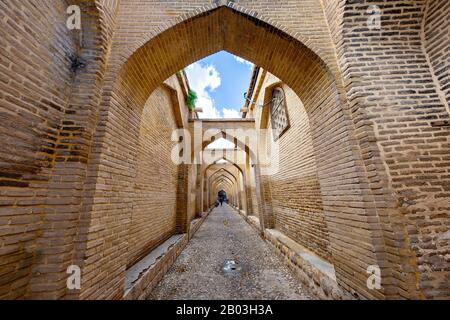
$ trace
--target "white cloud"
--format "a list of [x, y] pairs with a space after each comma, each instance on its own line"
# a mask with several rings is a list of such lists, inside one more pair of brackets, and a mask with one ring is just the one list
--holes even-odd
[[223, 138], [221, 138], [211, 143], [207, 148], [210, 149], [234, 149], [235, 147], [235, 145], [231, 142], [230, 141]]
[[202, 118], [220, 118], [220, 113], [214, 105], [214, 102], [209, 93], [208, 90], [214, 90], [218, 88], [221, 84], [221, 80], [220, 75], [217, 71], [213, 65], [203, 65], [197, 62], [193, 64], [186, 68], [186, 72], [188, 76], [189, 82], [191, 89], [197, 93], [198, 99], [195, 107], [203, 108], [203, 112], [198, 114]]
[[240, 113], [239, 111], [232, 109], [223, 108], [222, 113], [223, 111], [223, 118], [233, 119], [237, 118], [241, 118]]
[[242, 58], [237, 56], [235, 56], [235, 60], [240, 63], [243, 64], [247, 65], [251, 70], [253, 69], [254, 65], [253, 63]]
[[226, 160], [224, 159], [222, 159], [216, 162], [217, 164], [224, 165], [230, 163]]

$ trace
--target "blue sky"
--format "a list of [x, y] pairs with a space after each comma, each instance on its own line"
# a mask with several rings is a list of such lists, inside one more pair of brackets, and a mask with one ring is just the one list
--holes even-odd
[[203, 113], [198, 115], [202, 118], [237, 118], [241, 117], [240, 110], [243, 106], [245, 101], [243, 95], [247, 90], [249, 85], [253, 64], [241, 58], [224, 51], [221, 51], [196, 62], [189, 66], [185, 70], [189, 81], [190, 87], [198, 94], [198, 100], [196, 106], [203, 109]]

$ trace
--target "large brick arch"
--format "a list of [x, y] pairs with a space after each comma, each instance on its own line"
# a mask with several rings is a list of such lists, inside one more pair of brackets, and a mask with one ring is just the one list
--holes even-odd
[[[385, 240], [380, 234], [382, 230], [371, 192], [366, 183], [366, 177], [357, 140], [353, 134], [353, 125], [341, 102], [346, 100], [339, 94], [339, 83], [333, 67], [329, 67], [319, 56], [304, 44], [282, 31], [283, 27], [274, 22], [268, 24], [253, 16], [228, 7], [218, 7], [181, 21], [151, 39], [129, 57], [114, 82], [105, 87], [103, 99], [104, 115], [97, 130], [101, 132], [99, 148], [95, 158], [96, 167], [95, 174], [103, 177], [94, 195], [94, 202], [102, 198], [102, 189], [121, 189], [121, 194], [112, 194], [107, 208], [93, 206], [92, 221], [105, 214], [111, 217], [102, 230], [95, 222], [90, 225], [93, 230], [88, 237], [88, 248], [97, 238], [107, 237], [113, 242], [120, 242], [120, 235], [125, 232], [131, 204], [124, 195], [131, 192], [129, 185], [132, 181], [136, 152], [135, 148], [142, 107], [150, 93], [165, 79], [187, 65], [203, 57], [221, 50], [225, 50], [254, 62], [278, 77], [293, 89], [302, 100], [311, 120], [312, 134], [319, 164], [318, 168], [332, 247], [333, 259], [339, 284], [347, 290], [365, 297], [383, 297], [397, 294], [391, 290], [395, 284], [389, 276], [389, 270], [401, 270], [402, 266], [389, 265], [386, 261]], [[84, 271], [86, 281], [82, 294], [83, 298], [108, 298], [121, 296], [121, 284], [116, 280], [123, 277], [126, 244], [120, 244], [106, 256], [93, 261], [92, 257], [96, 252], [106, 250], [105, 244], [98, 244], [86, 252], [87, 262]], [[385, 283], [382, 291], [368, 291], [366, 285], [367, 265], [381, 265]]]
[[[148, 26], [140, 26], [140, 28], [131, 28], [129, 24], [134, 14], [138, 22], [142, 20], [141, 14], [131, 11], [139, 8], [144, 12], [150, 10], [158, 12], [153, 3], [151, 5], [134, 0], [130, 0], [129, 3], [121, 3], [121, 9], [126, 9], [128, 14], [119, 16], [119, 25], [121, 21], [125, 31], [128, 31], [128, 36], [122, 35], [119, 30], [119, 36], [114, 45], [115, 52], [110, 72], [113, 76], [117, 74], [123, 66], [134, 53], [147, 43], [180, 23], [187, 21], [191, 19], [208, 13], [216, 9], [226, 7], [231, 8], [235, 11], [254, 18], [281, 31], [285, 34], [297, 40], [310, 49], [332, 69], [336, 77], [341, 77], [337, 71], [335, 60], [333, 58], [328, 47], [325, 49], [322, 42], [326, 42], [326, 36], [315, 30], [314, 38], [310, 36], [306, 30], [311, 27], [303, 21], [296, 21], [292, 19], [276, 19], [277, 10], [269, 5], [265, 8], [262, 0], [261, 6], [255, 5], [250, 1], [244, 0], [237, 1], [233, 0], [224, 0], [200, 1], [197, 3], [186, 3], [186, 6], [175, 4], [173, 11], [179, 14], [166, 16], [165, 12], [159, 12], [164, 17], [161, 22], [161, 17], [154, 17], [159, 25], [148, 24]], [[309, 10], [313, 11], [313, 8], [319, 7], [319, 0], [307, 0], [302, 4], [303, 10]], [[292, 24], [288, 27], [280, 21], [288, 21]], [[283, 12], [279, 13], [285, 16], [288, 12]], [[325, 38], [320, 41], [316, 38]], [[290, 11], [291, 15], [295, 12]], [[294, 25], [291, 23], [295, 21]], [[142, 29], [146, 31], [139, 31]]]
[[[367, 0], [286, 0], [281, 7], [271, 0], [245, 0], [225, 1], [211, 0], [179, 1], [125, 0], [65, 0], [42, 4], [39, 9], [30, 1], [3, 1], [0, 5], [2, 43], [0, 93], [3, 149], [0, 153], [0, 211], [2, 220], [14, 227], [2, 231], [0, 247], [2, 261], [0, 298], [45, 298], [78, 297], [78, 292], [67, 296], [65, 285], [67, 264], [84, 264], [82, 298], [122, 298], [127, 245], [123, 239], [128, 230], [129, 213], [133, 208], [130, 198], [136, 170], [136, 143], [143, 103], [156, 85], [183, 66], [210, 53], [224, 49], [262, 65], [292, 87], [305, 103], [312, 124], [325, 208], [332, 231], [333, 258], [339, 283], [346, 289], [365, 297], [441, 298], [448, 296], [448, 262], [444, 259], [448, 249], [449, 178], [448, 174], [450, 149], [448, 125], [448, 62], [445, 58], [448, 20], [446, 0], [391, 0], [380, 3], [384, 18], [381, 31], [367, 31], [366, 8], [374, 2]], [[83, 41], [66, 30], [64, 5], [79, 4], [83, 9]], [[382, 268], [383, 291], [367, 291], [365, 266], [378, 263]], [[71, 73], [71, 58], [78, 55], [84, 59], [86, 67]], [[25, 26], [32, 18], [33, 30]]]

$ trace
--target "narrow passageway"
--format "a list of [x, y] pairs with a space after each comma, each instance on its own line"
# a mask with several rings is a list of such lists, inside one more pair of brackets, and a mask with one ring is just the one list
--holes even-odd
[[[0, 300], [131, 300], [152, 299], [278, 299], [383, 300], [450, 299], [450, 111], [449, 0], [291, 0], [287, 1], [221, 0], [0, 0], [0, 263]], [[220, 201], [229, 204], [202, 215]]]
[[[304, 300], [313, 298], [294, 277], [291, 272], [271, 249], [245, 221], [229, 206], [224, 203], [224, 207], [215, 208], [200, 229], [181, 254], [170, 270], [148, 298], [151, 299], [255, 299], [299, 299]], [[228, 270], [226, 262], [231, 260], [237, 263], [228, 264]]]

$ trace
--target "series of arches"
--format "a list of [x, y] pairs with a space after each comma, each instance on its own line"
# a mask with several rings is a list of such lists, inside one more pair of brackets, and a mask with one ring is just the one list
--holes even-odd
[[[302, 100], [309, 118], [323, 200], [330, 236], [332, 257], [338, 283], [343, 289], [368, 298], [421, 297], [418, 267], [406, 232], [407, 224], [400, 214], [393, 185], [389, 180], [389, 170], [383, 161], [372, 123], [363, 120], [364, 111], [359, 110], [359, 99], [351, 97], [346, 88], [357, 85], [342, 76], [341, 52], [335, 54], [336, 30], [326, 30], [326, 22], [313, 39], [284, 26], [282, 22], [254, 9], [248, 10], [246, 1], [224, 3], [202, 4], [194, 10], [181, 9], [183, 13], [153, 29], [149, 26], [130, 31], [130, 40], [114, 29], [125, 26], [130, 17], [116, 16], [121, 8], [139, 5], [139, 1], [124, 3], [118, 1], [96, 0], [95, 2], [75, 1], [67, 4], [79, 4], [83, 10], [83, 35], [77, 58], [86, 60], [86, 67], [75, 73], [56, 137], [50, 168], [45, 169], [49, 180], [44, 192], [45, 202], [37, 205], [45, 208], [39, 227], [41, 231], [34, 246], [40, 251], [34, 257], [24, 296], [95, 298], [120, 298], [123, 294], [122, 282], [127, 264], [127, 245], [124, 240], [133, 207], [133, 185], [135, 179], [142, 111], [149, 96], [165, 80], [187, 65], [217, 51], [225, 50], [253, 62], [274, 74], [290, 87]], [[262, 230], [272, 227], [270, 201], [265, 181], [258, 166], [254, 166], [257, 199], [250, 199], [248, 169], [259, 157], [241, 143], [241, 147], [248, 155], [244, 168], [236, 165], [238, 175], [216, 171], [213, 179], [205, 179], [207, 170], [193, 165], [180, 165], [181, 190], [193, 190], [199, 183], [194, 181], [200, 176], [200, 186], [194, 193], [196, 206], [188, 204], [176, 213], [182, 217], [181, 231], [188, 231], [188, 210], [203, 211], [211, 204], [211, 193], [224, 186], [230, 191], [234, 205], [251, 215], [252, 201], [258, 202]], [[73, 293], [66, 289], [65, 268], [73, 264], [81, 266], [83, 271], [83, 288]], [[366, 284], [366, 270], [368, 265], [379, 265], [385, 283], [380, 291], [368, 291]], [[69, 232], [61, 232], [62, 227], [54, 220], [66, 214], [70, 223]], [[338, 1], [342, 15], [353, 8], [352, 2]], [[80, 185], [67, 196], [67, 189], [72, 189], [75, 177]], [[60, 205], [61, 199], [70, 199], [70, 211], [65, 203]], [[210, 143], [202, 140], [202, 150]], [[330, 1], [323, 1], [328, 9]]]
[[[393, 280], [391, 284], [386, 283], [385, 290], [399, 286], [390, 275], [396, 267], [385, 258], [385, 242], [380, 240], [378, 233], [384, 228], [372, 203], [377, 201], [372, 189], [363, 187], [368, 183], [367, 170], [359, 163], [364, 163], [360, 145], [355, 138], [354, 126], [342, 85], [342, 80], [334, 64], [320, 49], [308, 47], [309, 41], [297, 33], [294, 37], [284, 30], [282, 31], [264, 22], [264, 18], [260, 16], [256, 18], [232, 2], [228, 6], [207, 7], [195, 15], [173, 25], [169, 24], [167, 30], [151, 35], [151, 39], [135, 50], [121, 67], [112, 85], [113, 91], [122, 93], [108, 100], [109, 108], [108, 113], [113, 113], [127, 105], [132, 111], [123, 121], [123, 127], [134, 128], [138, 126], [140, 105], [161, 81], [184, 66], [218, 50], [225, 50], [252, 61], [270, 71], [281, 79], [293, 89], [304, 103], [310, 119], [315, 150], [318, 155], [318, 171], [326, 211], [329, 216], [339, 216], [344, 212], [348, 219], [329, 219], [329, 227], [334, 259], [338, 282], [345, 288], [351, 291], [365, 287], [365, 277], [355, 278], [350, 275], [357, 273], [364, 274], [364, 266], [373, 264], [382, 266], [382, 276]], [[357, 240], [352, 236], [361, 223], [367, 226], [363, 228], [370, 231]], [[346, 199], [353, 198], [352, 207], [357, 206], [358, 210], [347, 208], [339, 198]], [[266, 216], [265, 209], [260, 219], [265, 227], [270, 227], [270, 216]], [[175, 41], [170, 40], [181, 36], [186, 47], [180, 49]], [[357, 247], [361, 250], [355, 255], [345, 250], [349, 245]], [[223, 30], [231, 26], [239, 26], [225, 33], [234, 37], [224, 37]], [[347, 167], [342, 173], [335, 170], [337, 164]], [[260, 195], [261, 208], [266, 208], [264, 198]], [[363, 289], [361, 293], [367, 296], [378, 293], [367, 292]], [[352, 223], [353, 219], [348, 216], [354, 215], [358, 223]], [[198, 39], [202, 39], [204, 45], [198, 45]], [[262, 43], [271, 43], [271, 46], [261, 46]], [[353, 191], [355, 187], [358, 191], [357, 197]], [[245, 34], [252, 34], [252, 38], [248, 38]], [[407, 255], [403, 257], [404, 261], [409, 259]], [[196, 48], [196, 50], [184, 50], [188, 48]], [[175, 51], [175, 55], [167, 54]], [[264, 185], [263, 181], [256, 184]]]

